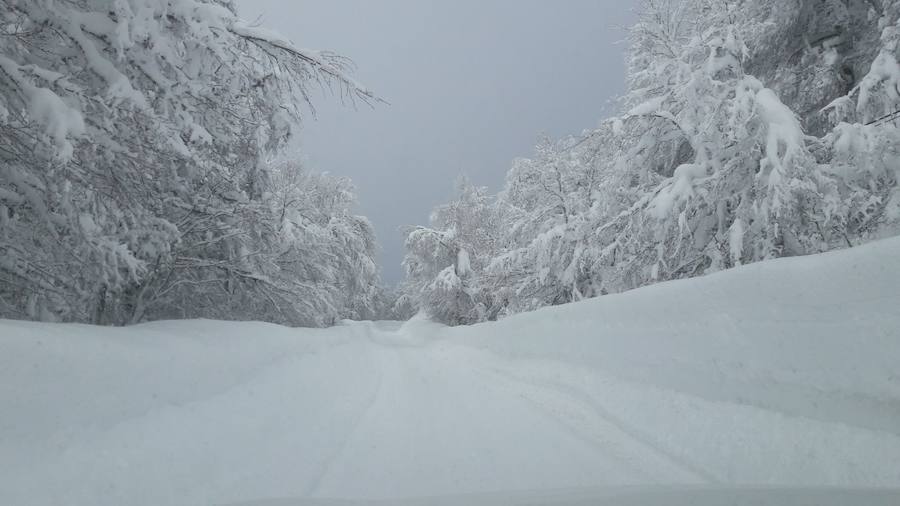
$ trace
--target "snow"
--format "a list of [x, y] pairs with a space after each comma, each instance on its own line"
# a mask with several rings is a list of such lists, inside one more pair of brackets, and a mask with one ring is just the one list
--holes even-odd
[[665, 95], [650, 99], [643, 103], [636, 106], [629, 111], [626, 116], [639, 116], [651, 114], [660, 111], [662, 106], [669, 97]]
[[[122, 73], [90, 39], [83, 27], [94, 23], [103, 17], [87, 15], [83, 13], [69, 12], [67, 17], [58, 16], [49, 11], [46, 15], [48, 21], [63, 31], [77, 45], [85, 59], [89, 69], [102, 78], [107, 84], [106, 95], [117, 100], [129, 101], [143, 110], [149, 110], [150, 106], [142, 92], [134, 88], [128, 77]], [[35, 19], [40, 19], [41, 15], [36, 15], [34, 10], [29, 12]], [[108, 27], [111, 31], [115, 31], [117, 27]], [[110, 24], [108, 20], [104, 20], [104, 25]]]
[[384, 499], [448, 496], [431, 504], [770, 504], [890, 504], [899, 497], [886, 489], [866, 492], [859, 487], [900, 487], [900, 291], [900, 237], [823, 255], [762, 262], [700, 278], [660, 284], [620, 294], [522, 314], [497, 322], [451, 329], [417, 317], [409, 322], [348, 322], [330, 329], [295, 329], [260, 323], [201, 321], [159, 322], [124, 328], [0, 321], [0, 504], [316, 504], [313, 498]]
[[21, 71], [21, 67], [14, 61], [0, 54], [0, 70], [12, 80], [23, 96], [28, 113], [31, 119], [43, 127], [45, 133], [52, 141], [57, 151], [57, 157], [63, 160], [71, 159], [74, 148], [69, 139], [79, 137], [85, 133], [85, 122], [79, 111], [70, 107], [57, 95], [48, 89], [35, 86]]
[[761, 88], [756, 95], [756, 101], [759, 107], [759, 113], [762, 119], [768, 126], [767, 141], [765, 151], [771, 172], [769, 174], [769, 184], [774, 186], [780, 178], [784, 176], [795, 154], [802, 151], [804, 143], [804, 136], [799, 120], [790, 108], [783, 104], [774, 92], [767, 88]]
[[456, 269], [459, 276], [463, 276], [464, 277], [470, 274], [471, 270], [470, 258], [468, 252], [464, 249], [460, 248], [458, 252], [457, 257], [457, 265]]
[[743, 244], [744, 228], [742, 220], [736, 219], [729, 229], [729, 247], [731, 259], [734, 265], [740, 265], [743, 252]]
[[669, 216], [675, 206], [680, 202], [686, 199], [691, 198], [694, 194], [694, 181], [700, 178], [707, 176], [707, 166], [703, 164], [683, 164], [675, 169], [671, 182], [668, 186], [660, 190], [659, 194], [654, 198], [651, 204], [651, 212], [654, 217], [661, 220]]
[[[900, 92], [897, 88], [897, 84], [900, 80], [900, 64], [890, 52], [883, 51], [874, 59], [868, 72], [859, 85], [860, 89], [857, 108], [860, 112], [864, 112], [868, 109], [872, 108], [879, 98], [886, 98], [890, 107], [883, 107], [875, 113], [864, 115], [864, 120], [868, 123], [885, 113], [894, 112], [896, 103], [900, 98]], [[883, 94], [887, 97], [878, 97]]]

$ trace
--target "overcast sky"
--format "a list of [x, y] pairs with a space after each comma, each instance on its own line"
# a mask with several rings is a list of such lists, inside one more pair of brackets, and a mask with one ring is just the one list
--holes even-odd
[[315, 97], [318, 119], [307, 121], [301, 142], [311, 168], [354, 179], [362, 213], [373, 221], [382, 250], [380, 256], [384, 279], [391, 284], [402, 279], [403, 236], [399, 229], [406, 224], [426, 224], [432, 207], [453, 197], [454, 182], [462, 173], [495, 191], [499, 189], [513, 158], [530, 155], [535, 141], [543, 132], [555, 138], [593, 127], [611, 111], [609, 102], [624, 89], [624, 28], [634, 20], [631, 0], [237, 0], [241, 16], [249, 20], [260, 18], [262, 26], [277, 30], [301, 47], [332, 50], [352, 58], [359, 68], [354, 76], [390, 103], [374, 109], [345, 107], [331, 97]]

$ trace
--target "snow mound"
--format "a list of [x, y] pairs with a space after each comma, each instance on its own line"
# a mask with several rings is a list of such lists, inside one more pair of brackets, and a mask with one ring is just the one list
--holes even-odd
[[348, 322], [330, 329], [291, 329], [268, 324], [207, 321], [160, 322], [124, 328], [0, 321], [0, 504], [346, 504], [334, 499], [396, 501], [401, 498], [443, 496], [425, 504], [768, 504], [838, 504], [842, 496], [854, 504], [890, 504], [900, 497], [886, 488], [869, 493], [854, 488], [900, 486], [900, 239], [891, 239], [844, 251], [754, 264], [703, 278], [673, 282], [470, 327], [448, 328], [419, 319], [411, 322]]

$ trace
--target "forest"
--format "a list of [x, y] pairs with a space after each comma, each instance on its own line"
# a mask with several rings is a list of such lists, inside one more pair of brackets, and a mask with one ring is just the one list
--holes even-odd
[[542, 138], [528, 158], [515, 159], [498, 194], [460, 179], [457, 199], [434, 209], [430, 224], [408, 227], [404, 282], [397, 288], [383, 286], [375, 259], [377, 244], [370, 221], [355, 214], [352, 182], [307, 168], [288, 142], [315, 112], [310, 91], [324, 87], [349, 104], [390, 107], [352, 77], [353, 61], [335, 53], [302, 49], [273, 32], [239, 18], [230, 0], [0, 0], [0, 318], [121, 325], [153, 320], [200, 318], [267, 321], [295, 326], [327, 326], [344, 319], [404, 319], [419, 312], [448, 325], [470, 324], [676, 279], [694, 277], [758, 261], [852, 247], [900, 233], [900, 132], [896, 126], [900, 110], [900, 2], [892, 0], [646, 0], [638, 6], [639, 21], [628, 30], [627, 91], [618, 101], [618, 112], [592, 129], [561, 139]]

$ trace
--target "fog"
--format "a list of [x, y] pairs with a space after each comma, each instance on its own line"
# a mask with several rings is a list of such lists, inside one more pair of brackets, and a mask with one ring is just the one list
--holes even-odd
[[352, 178], [358, 191], [361, 213], [371, 218], [382, 248], [379, 257], [386, 283], [402, 280], [403, 235], [400, 228], [408, 224], [426, 224], [432, 207], [451, 198], [459, 175], [497, 191], [514, 157], [529, 155], [536, 140], [542, 133], [554, 137], [578, 133], [593, 126], [611, 111], [611, 102], [624, 89], [624, 30], [633, 20], [633, 2], [618, 0], [488, 0], [423, 1], [419, 0], [237, 0], [240, 15], [278, 31], [302, 47], [332, 50], [352, 58], [358, 66], [355, 76], [390, 104], [373, 107], [344, 104], [334, 95], [313, 96], [318, 117], [307, 119], [300, 143], [310, 168]]

